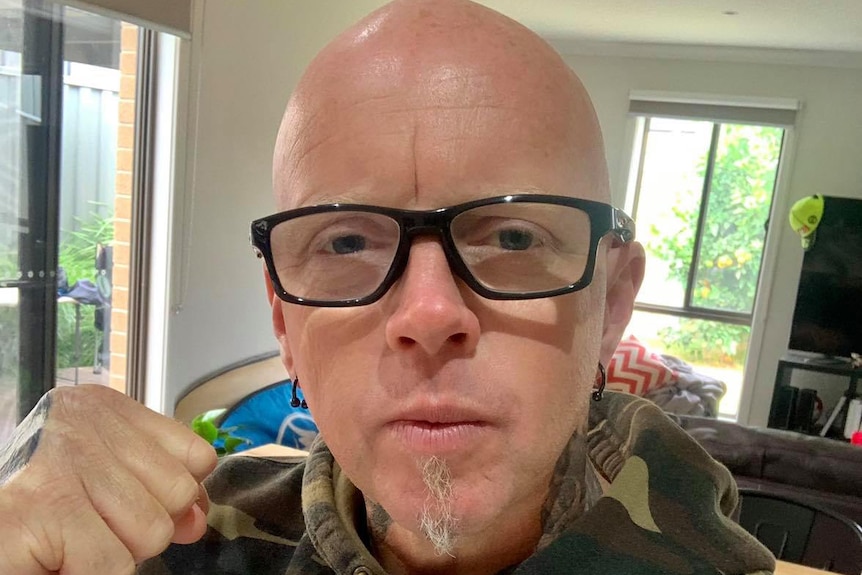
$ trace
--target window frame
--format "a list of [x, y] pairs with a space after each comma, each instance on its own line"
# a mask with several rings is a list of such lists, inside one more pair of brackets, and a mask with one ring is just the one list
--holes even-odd
[[[744, 123], [704, 118], [684, 118], [690, 120], [711, 122], [712, 126], [710, 143], [707, 155], [707, 163], [703, 178], [695, 237], [686, 281], [684, 298], [682, 306], [668, 306], [635, 301], [634, 310], [669, 315], [683, 318], [722, 322], [737, 325], [752, 325], [763, 273], [766, 243], [769, 237], [769, 223], [774, 212], [779, 182], [778, 175], [781, 171], [784, 160], [788, 128], [782, 125], [782, 141], [775, 170], [776, 177], [770, 202], [770, 216], [767, 220], [764, 236], [764, 251], [761, 256], [756, 290], [751, 312], [737, 312], [703, 307], [692, 304], [695, 280], [700, 259], [706, 217], [708, 210], [717, 153], [722, 126], [726, 124]], [[631, 186], [632, 213], [637, 214], [649, 137], [651, 118], [656, 117], [669, 118], [668, 116], [646, 115], [637, 114], [636, 119], [642, 123], [637, 132], [639, 138], [638, 147], [637, 172]]]

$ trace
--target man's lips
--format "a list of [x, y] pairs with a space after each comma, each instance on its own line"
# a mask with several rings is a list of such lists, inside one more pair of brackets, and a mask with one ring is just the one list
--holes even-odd
[[400, 413], [385, 426], [385, 430], [396, 440], [412, 452], [431, 455], [445, 453], [470, 448], [486, 434], [492, 426], [488, 418], [473, 410], [457, 407], [436, 406], [410, 410]]
[[491, 428], [487, 423], [473, 421], [438, 423], [423, 421], [399, 420], [388, 425], [387, 430], [393, 437], [410, 451], [418, 454], [435, 455], [448, 453], [468, 449], [476, 444], [480, 439]]
[[436, 403], [417, 406], [402, 410], [392, 416], [390, 421], [403, 421], [426, 422], [430, 424], [454, 424], [466, 422], [486, 422], [490, 419], [487, 415], [469, 407], [451, 404]]

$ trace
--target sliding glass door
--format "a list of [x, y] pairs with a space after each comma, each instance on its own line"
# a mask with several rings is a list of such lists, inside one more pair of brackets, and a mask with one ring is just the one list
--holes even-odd
[[17, 422], [53, 384], [55, 366], [56, 284], [59, 192], [62, 108], [62, 54], [63, 34], [58, 5], [43, 1], [21, 2], [13, 0], [5, 2], [0, 18], [0, 43], [2, 62], [0, 73], [0, 203], [0, 442]]
[[[0, 5], [0, 446], [45, 392], [58, 385], [103, 384], [125, 392], [138, 389], [140, 377], [127, 381], [127, 365], [142, 364], [145, 350], [140, 344], [130, 353], [127, 336], [146, 313], [146, 296], [131, 286], [147, 284], [147, 263], [136, 254], [146, 253], [152, 195], [144, 183], [149, 159], [138, 156], [136, 150], [151, 150], [154, 146], [141, 144], [154, 93], [155, 33], [128, 23], [47, 0], [1, 0]], [[161, 70], [172, 75], [174, 66], [167, 61]], [[165, 44], [173, 40], [162, 34]]]

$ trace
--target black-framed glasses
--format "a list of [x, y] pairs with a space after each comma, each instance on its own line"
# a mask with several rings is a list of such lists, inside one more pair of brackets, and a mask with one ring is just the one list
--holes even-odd
[[553, 195], [521, 194], [487, 198], [432, 210], [406, 210], [368, 205], [339, 203], [298, 208], [253, 221], [251, 225], [251, 241], [256, 254], [265, 261], [276, 294], [285, 302], [322, 307], [344, 307], [371, 304], [383, 296], [405, 270], [413, 237], [429, 233], [439, 237], [452, 272], [478, 294], [488, 299], [513, 300], [553, 297], [588, 287], [593, 275], [599, 241], [610, 232], [622, 242], [633, 241], [635, 233], [634, 221], [622, 211], [604, 203]]

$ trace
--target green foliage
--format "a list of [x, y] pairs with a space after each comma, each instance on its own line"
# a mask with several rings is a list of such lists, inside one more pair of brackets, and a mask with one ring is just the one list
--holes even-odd
[[232, 435], [239, 427], [234, 427], [219, 429], [217, 425], [217, 421], [226, 411], [226, 409], [217, 409], [206, 412], [195, 417], [191, 424], [192, 430], [214, 447], [218, 456], [220, 457], [234, 453], [239, 446], [252, 443], [247, 439]]
[[682, 318], [679, 322], [679, 326], [662, 328], [658, 332], [666, 352], [679, 357], [689, 362], [711, 365], [726, 366], [743, 366], [746, 357], [750, 332], [749, 326]]
[[5, 306], [0, 306], [0, 382], [5, 380], [10, 381], [14, 381], [17, 387], [18, 369], [19, 343], [19, 315], [17, 307]]
[[697, 288], [694, 292], [693, 304], [701, 307], [750, 313], [754, 302], [765, 235], [765, 225], [768, 219], [783, 131], [778, 128], [741, 125], [724, 125], [713, 174], [700, 257], [696, 274]]
[[13, 251], [4, 249], [0, 246], [0, 280], [4, 280], [17, 279], [18, 269], [18, 263], [17, 254]]
[[[0, 306], [0, 389], [4, 383], [8, 386], [10, 382], [14, 381], [17, 388], [19, 345], [19, 311], [17, 307], [7, 306]], [[18, 278], [18, 264], [17, 253], [6, 246], [0, 246], [0, 280], [13, 280]]]
[[[87, 279], [95, 282], [95, 264], [98, 245], [108, 245], [113, 239], [113, 218], [98, 213], [105, 210], [104, 206], [94, 204], [95, 210], [87, 220], [81, 220], [78, 229], [68, 233], [59, 250], [59, 266], [64, 268], [70, 286], [80, 279]], [[76, 305], [62, 304], [57, 307], [57, 369], [91, 364], [95, 354], [95, 349], [100, 336], [94, 325], [94, 306], [80, 306], [80, 353], [76, 354], [75, 326], [76, 322]], [[0, 375], [10, 376], [17, 373], [19, 311], [17, 307], [0, 308]], [[18, 279], [18, 250], [7, 250], [0, 252], [0, 279]]]
[[98, 246], [111, 244], [114, 235], [113, 216], [105, 216], [99, 211], [93, 211], [87, 220], [79, 220], [79, 229], [68, 232], [66, 239], [61, 242], [59, 253], [59, 265], [63, 267], [66, 272], [70, 286], [80, 279], [88, 279], [93, 281], [95, 277], [95, 265]]
[[[783, 134], [780, 128], [743, 125], [722, 125], [710, 187], [699, 257], [696, 265], [692, 303], [696, 307], [726, 311], [750, 313], [754, 303], [765, 236], [765, 225], [768, 219]], [[682, 233], [663, 233], [657, 229], [650, 229], [653, 239], [646, 244], [651, 256], [659, 258], [668, 264], [670, 280], [686, 285], [690, 268], [693, 264], [696, 227], [700, 206], [682, 205], [671, 208], [681, 227]], [[748, 327], [702, 322], [690, 322], [677, 333], [669, 330], [665, 335], [666, 341], [685, 357], [708, 356], [721, 358], [736, 357], [739, 362], [744, 361], [744, 355], [728, 347], [732, 341], [747, 341]], [[706, 171], [706, 157], [698, 168], [702, 179]]]
[[[69, 232], [67, 238], [61, 243], [59, 251], [59, 266], [65, 270], [70, 288], [78, 280], [86, 279], [95, 282], [95, 268], [98, 245], [108, 245], [113, 239], [113, 217], [103, 215], [94, 211], [88, 220], [80, 222], [79, 229]], [[57, 368], [74, 367], [76, 362], [75, 337], [76, 305], [58, 305], [57, 316]], [[78, 360], [78, 365], [90, 365], [94, 359], [97, 342], [100, 336], [94, 325], [95, 306], [80, 306], [80, 342], [81, 348]]]

